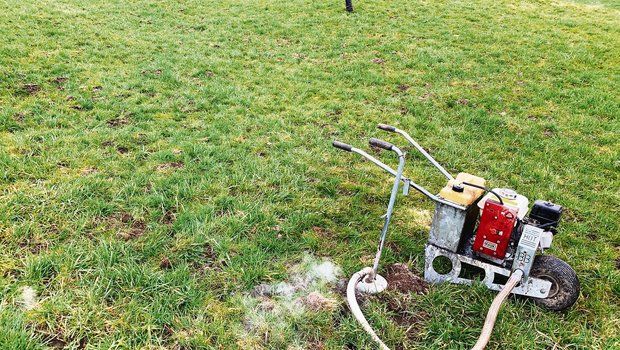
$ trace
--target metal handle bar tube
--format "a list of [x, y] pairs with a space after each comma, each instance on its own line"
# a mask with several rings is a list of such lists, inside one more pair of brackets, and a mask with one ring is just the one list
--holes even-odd
[[382, 130], [393, 132], [400, 134], [403, 136], [423, 155], [445, 176], [450, 180], [454, 180], [454, 177], [441, 166], [437, 161], [416, 142], [408, 133], [402, 130], [392, 126], [384, 124], [378, 124], [378, 128]]
[[[400, 181], [409, 182], [409, 186], [413, 188], [418, 191], [432, 200], [455, 208], [464, 210], [466, 208], [459, 205], [442, 199], [434, 195], [427, 190], [423, 187], [413, 182], [408, 178], [406, 176], [402, 176]], [[362, 150], [354, 147], [351, 147], [350, 151], [358, 154], [369, 160], [387, 172], [394, 176], [398, 173], [390, 167], [380, 161]]]
[[[342, 150], [356, 153], [367, 159], [388, 173], [395, 176], [397, 172], [390, 167], [379, 160], [360, 149], [353, 147], [350, 145], [342, 143], [338, 141], [333, 141], [333, 146]], [[434, 195], [427, 190], [423, 187], [412, 181], [406, 176], [402, 176], [400, 180], [406, 183], [408, 182], [409, 186], [426, 196], [433, 201], [447, 205], [457, 209], [465, 210], [466, 208], [457, 204], [444, 200]]]
[[401, 179], [405, 163], [405, 157], [401, 150], [393, 145], [381, 140], [371, 139], [370, 143], [395, 152], [399, 158], [399, 162], [391, 192], [387, 210], [385, 215], [384, 224], [381, 233], [380, 241], [374, 261], [373, 265], [372, 272], [368, 277], [367, 282], [370, 282], [374, 280], [377, 273], [378, 267], [385, 241], [391, 217], [398, 192]]

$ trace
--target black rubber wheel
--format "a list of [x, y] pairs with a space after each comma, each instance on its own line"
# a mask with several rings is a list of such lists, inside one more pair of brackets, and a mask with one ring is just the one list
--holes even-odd
[[533, 298], [535, 303], [554, 311], [562, 311], [571, 307], [578, 299], [580, 292], [580, 284], [577, 276], [575, 272], [567, 263], [556, 257], [546, 255], [536, 256], [536, 257], [530, 273], [531, 276], [552, 282], [550, 293], [547, 298], [541, 299]]

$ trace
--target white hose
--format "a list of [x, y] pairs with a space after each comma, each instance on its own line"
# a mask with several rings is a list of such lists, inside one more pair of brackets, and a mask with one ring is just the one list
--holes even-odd
[[[490, 338], [500, 307], [516, 285], [520, 281], [523, 274], [522, 270], [515, 270], [512, 274], [502, 290], [494, 299], [488, 312], [481, 334], [472, 350], [483, 350], [486, 346]], [[358, 304], [356, 297], [356, 285], [366, 276], [374, 272], [371, 267], [367, 267], [352, 275], [347, 286], [347, 301], [352, 313], [358, 322], [362, 327], [372, 338], [375, 342], [379, 344], [381, 350], [391, 350], [381, 340], [374, 331], [363, 314]]]
[[374, 273], [372, 267], [367, 267], [352, 275], [350, 279], [347, 286], [347, 301], [352, 313], [357, 320], [365, 331], [370, 335], [375, 342], [377, 342], [382, 350], [390, 350], [381, 340], [374, 331], [364, 316], [358, 304], [356, 297], [356, 286], [366, 275]]

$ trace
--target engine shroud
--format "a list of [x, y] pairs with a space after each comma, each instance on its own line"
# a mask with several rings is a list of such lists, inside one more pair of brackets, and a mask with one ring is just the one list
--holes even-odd
[[516, 210], [490, 199], [485, 202], [473, 246], [474, 252], [495, 259], [504, 259], [517, 218], [517, 214]]

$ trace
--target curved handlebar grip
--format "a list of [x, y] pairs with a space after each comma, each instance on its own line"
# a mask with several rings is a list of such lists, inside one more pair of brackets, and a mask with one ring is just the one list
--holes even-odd
[[374, 138], [372, 138], [369, 140], [369, 144], [373, 146], [381, 148], [387, 150], [392, 150], [392, 149], [394, 146], [392, 144], [385, 141]]
[[333, 146], [342, 150], [346, 151], [351, 152], [353, 147], [350, 145], [334, 140], [332, 143]]
[[385, 124], [380, 123], [377, 127], [382, 130], [383, 130], [391, 132], [395, 132], [396, 128], [392, 126]]

